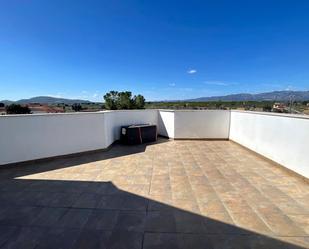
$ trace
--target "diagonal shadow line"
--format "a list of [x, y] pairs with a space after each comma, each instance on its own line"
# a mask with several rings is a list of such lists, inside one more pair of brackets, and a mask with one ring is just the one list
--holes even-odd
[[[0, 185], [0, 248], [110, 248], [131, 248], [143, 248], [147, 249], [160, 248], [211, 248], [215, 249], [234, 248], [289, 248], [300, 249], [305, 247], [288, 242], [259, 233], [214, 219], [158, 201], [135, 194], [118, 188], [111, 182], [73, 181], [51, 180], [17, 179], [11, 178], [5, 173], [11, 169], [4, 169], [0, 174], [4, 180]], [[32, 167], [33, 173], [38, 173], [37, 169], [30, 166], [26, 171], [29, 175]], [[51, 169], [50, 165], [46, 168]], [[90, 161], [89, 157], [86, 161]]]
[[81, 165], [82, 164], [92, 163], [110, 159], [117, 158], [145, 152], [147, 147], [148, 146], [165, 143], [169, 141], [168, 139], [159, 137], [156, 142], [143, 144], [132, 146], [128, 146], [120, 144], [119, 141], [115, 142], [112, 147], [107, 150], [103, 151], [91, 151], [87, 152], [61, 156], [41, 159], [36, 160], [10, 164], [4, 165], [0, 165], [0, 179], [6, 179], [20, 177], [32, 174], [41, 173], [53, 170], [68, 168]]
[[[118, 141], [113, 144], [112, 147], [107, 150], [103, 151], [95, 151], [61, 156], [52, 158], [40, 159], [27, 162], [15, 163], [4, 165], [0, 167], [0, 171], [8, 170], [8, 174], [3, 177], [9, 177], [13, 178], [36, 173], [40, 173], [52, 170], [60, 169], [77, 166], [83, 164], [92, 163], [105, 160], [126, 156], [145, 152], [147, 147], [147, 146], [160, 144], [168, 142], [169, 140], [165, 138], [158, 138], [157, 142], [143, 144], [132, 146], [126, 146], [119, 143]], [[1, 180], [1, 174], [0, 177]]]

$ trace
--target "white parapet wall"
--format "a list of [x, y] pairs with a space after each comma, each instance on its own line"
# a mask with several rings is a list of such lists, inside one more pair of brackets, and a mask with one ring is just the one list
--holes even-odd
[[107, 147], [120, 138], [120, 130], [121, 126], [135, 124], [154, 124], [158, 126], [158, 134], [170, 138], [182, 138], [186, 139], [195, 138], [228, 138], [229, 120], [229, 111], [183, 111], [161, 110], [125, 110], [123, 111], [107, 111], [90, 113], [48, 114], [18, 115], [14, 115], [0, 116], [0, 128], [1, 132], [0, 149], [0, 165], [39, 159], [107, 148]]
[[174, 138], [177, 139], [229, 139], [230, 115], [230, 111], [220, 110], [181, 110], [175, 111], [174, 124]]
[[120, 127], [124, 125], [137, 124], [158, 124], [158, 110], [131, 110], [129, 111], [109, 111], [89, 113], [50, 114], [14, 115], [10, 115], [0, 116], [0, 129], [1, 133], [0, 146], [0, 165], [39, 159], [70, 154], [95, 150], [104, 149], [120, 138]]
[[0, 117], [0, 129], [1, 133], [0, 140], [0, 165], [5, 164], [25, 161], [50, 157], [99, 149], [104, 148], [105, 144], [104, 113], [73, 113], [71, 114], [44, 114], [22, 115], [9, 115]]
[[53, 114], [13, 115], [0, 116], [0, 165], [64, 155], [101, 149], [105, 149], [120, 138], [120, 127], [124, 125], [137, 124], [154, 124], [158, 126], [158, 134], [169, 138], [182, 139], [230, 139], [284, 166], [289, 169], [309, 178], [309, 158], [307, 154], [309, 146], [309, 119], [304, 116], [286, 115], [239, 111], [201, 110], [188, 111], [184, 110], [128, 110], [126, 111], [109, 111], [90, 113]]
[[309, 158], [308, 154], [309, 142], [309, 118], [302, 116], [260, 113], [254, 112], [247, 112], [231, 111], [230, 139], [276, 162], [297, 173], [309, 178]]

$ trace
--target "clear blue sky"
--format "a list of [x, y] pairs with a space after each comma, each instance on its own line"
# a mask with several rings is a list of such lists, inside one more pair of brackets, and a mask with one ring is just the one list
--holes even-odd
[[230, 1], [153, 1], [53, 0], [1, 0], [0, 5], [0, 99], [17, 99], [43, 95], [100, 100], [105, 92], [111, 90], [127, 90], [144, 95], [147, 100], [180, 99], [244, 92], [258, 92], [289, 89], [296, 90], [309, 90], [309, 0]]

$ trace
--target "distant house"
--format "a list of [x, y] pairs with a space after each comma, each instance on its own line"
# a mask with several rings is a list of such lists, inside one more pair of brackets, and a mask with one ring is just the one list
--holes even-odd
[[278, 103], [274, 103], [273, 106], [273, 111], [278, 112], [286, 112], [284, 111], [288, 108], [287, 107], [285, 103], [281, 103], [277, 102]]

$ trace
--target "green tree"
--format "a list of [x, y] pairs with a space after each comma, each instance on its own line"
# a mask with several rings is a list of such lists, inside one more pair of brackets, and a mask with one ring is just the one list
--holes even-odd
[[0, 107], [5, 107], [5, 104], [4, 103], [0, 103]]
[[105, 107], [106, 109], [115, 110], [117, 109], [117, 104], [119, 101], [119, 93], [116, 91], [110, 91], [110, 92], [105, 94], [104, 97], [105, 103]]
[[118, 94], [118, 98], [117, 109], [133, 109], [134, 107], [134, 101], [132, 101], [132, 93], [128, 91], [124, 91], [126, 92], [119, 92]]
[[77, 103], [74, 103], [72, 106], [72, 110], [76, 111], [74, 112], [78, 112], [83, 109], [82, 108], [81, 104]]
[[6, 106], [6, 110], [7, 114], [30, 114], [31, 112], [31, 111], [28, 106], [24, 106], [17, 104], [13, 104]]
[[144, 109], [145, 107], [145, 99], [142, 95], [138, 94], [140, 95], [134, 96], [134, 104], [136, 109]]
[[145, 98], [141, 95], [137, 95], [132, 98], [132, 93], [129, 91], [120, 92], [114, 91], [109, 91], [111, 92], [105, 94], [104, 96], [105, 104], [105, 108], [110, 110], [125, 109], [143, 109], [145, 106]]

